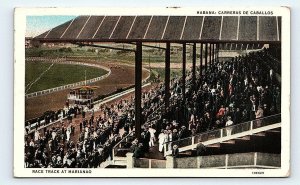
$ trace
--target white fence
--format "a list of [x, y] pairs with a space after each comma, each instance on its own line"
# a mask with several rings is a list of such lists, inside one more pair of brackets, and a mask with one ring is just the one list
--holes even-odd
[[88, 83], [87, 84], [96, 82], [106, 78], [107, 77], [111, 74], [111, 70], [108, 68], [98, 64], [93, 64], [81, 62], [67, 61], [63, 58], [59, 59], [47, 59], [38, 57], [36, 58], [29, 58], [28, 61], [47, 61], [52, 60], [53, 63], [65, 64], [76, 65], [80, 65], [94, 67], [103, 69], [108, 72], [108, 73], [102, 76], [87, 80], [88, 81], [82, 81], [74, 83], [61, 86], [44, 90], [31, 93], [25, 95], [25, 98], [30, 98], [48, 94], [50, 93], [59, 91], [75, 87], [83, 85], [86, 83]]

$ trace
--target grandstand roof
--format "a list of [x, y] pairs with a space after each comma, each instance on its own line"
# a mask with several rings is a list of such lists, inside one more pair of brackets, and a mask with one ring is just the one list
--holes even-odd
[[281, 42], [281, 17], [271, 16], [79, 16], [73, 19], [43, 33], [34, 39], [44, 42], [132, 42], [138, 41], [149, 42], [222, 42], [226, 43], [231, 42], [262, 42], [266, 43], [273, 42]]

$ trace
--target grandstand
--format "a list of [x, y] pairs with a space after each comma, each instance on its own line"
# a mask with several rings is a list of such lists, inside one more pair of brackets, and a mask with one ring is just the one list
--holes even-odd
[[[55, 116], [45, 119], [46, 126], [39, 130], [39, 124], [34, 123], [36, 129], [30, 131], [30, 125], [25, 136], [25, 167], [33, 167], [120, 168], [231, 168], [280, 168], [281, 144], [281, 57], [278, 51], [281, 51], [281, 17], [269, 16], [236, 16], [232, 17], [210, 16], [78, 16], [78, 17], [54, 28], [34, 38], [37, 42], [58, 42], [71, 43], [83, 46], [106, 48], [131, 52], [135, 53], [135, 77], [134, 96], [121, 98], [115, 102], [98, 106], [98, 110], [91, 110], [89, 114], [75, 106], [63, 111], [61, 117]], [[142, 88], [142, 59], [144, 46], [165, 50], [165, 77], [162, 83], [154, 83], [146, 90]], [[170, 47], [173, 42], [182, 45], [182, 76], [170, 79]], [[192, 70], [186, 70], [186, 51], [188, 46], [192, 48]], [[113, 47], [99, 44], [104, 43], [123, 43], [136, 45], [133, 49]], [[221, 59], [220, 54], [229, 51], [246, 51], [243, 55]], [[165, 47], [149, 45], [154, 42], [164, 43]], [[196, 64], [198, 51], [199, 57], [199, 65]]]

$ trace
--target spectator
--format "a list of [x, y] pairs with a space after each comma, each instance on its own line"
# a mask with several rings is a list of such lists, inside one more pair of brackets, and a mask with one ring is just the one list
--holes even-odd
[[233, 121], [232, 121], [230, 116], [228, 116], [227, 119], [226, 126], [225, 124], [226, 128], [226, 136], [227, 136], [231, 135], [232, 129]]
[[144, 157], [143, 156], [144, 152], [143, 149], [143, 145], [144, 144], [140, 143], [139, 144], [135, 149], [133, 155], [133, 157], [138, 158]]
[[196, 155], [198, 156], [202, 156], [206, 153], [206, 149], [205, 145], [202, 144], [200, 139], [196, 147]]
[[155, 126], [151, 126], [149, 129], [150, 136], [149, 147], [153, 147], [154, 145], [155, 139], [155, 135], [156, 131], [153, 127]]
[[179, 150], [177, 145], [175, 144], [172, 149], [172, 156], [175, 158], [179, 157]]
[[261, 105], [260, 106], [259, 104], [258, 109], [255, 114], [257, 120], [256, 121], [256, 127], [261, 127], [262, 122], [261, 118], [264, 116], [264, 112]]

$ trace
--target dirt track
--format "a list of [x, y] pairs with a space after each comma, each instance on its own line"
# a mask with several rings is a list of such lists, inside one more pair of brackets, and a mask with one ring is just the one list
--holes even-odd
[[[151, 63], [151, 68], [165, 68], [165, 64], [164, 63], [160, 63], [156, 62], [158, 63]], [[170, 68], [173, 69], [182, 69], [182, 64], [180, 63], [170, 63]], [[189, 69], [193, 68], [192, 67], [192, 63], [191, 62], [187, 62], [186, 64], [186, 68]], [[197, 60], [196, 65], [197, 66], [201, 65], [200, 64]], [[146, 67], [150, 66], [147, 64], [142, 65], [145, 67]]]
[[[92, 84], [100, 87], [95, 91], [95, 96], [101, 95], [108, 94], [115, 91], [119, 88], [122, 88], [130, 86], [134, 84], [134, 78], [135, 70], [134, 66], [125, 65], [115, 62], [104, 62], [100, 64], [111, 69], [111, 75], [104, 79], [100, 81], [96, 82]], [[25, 120], [31, 119], [37, 117], [41, 115], [46, 111], [51, 110], [55, 111], [63, 107], [67, 99], [67, 94], [69, 93], [69, 89], [57, 92], [46, 95], [28, 99], [25, 100]], [[147, 70], [143, 70], [142, 77], [144, 79], [149, 75]]]

